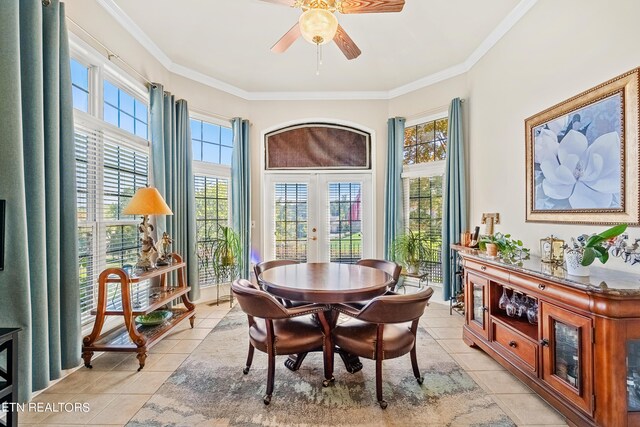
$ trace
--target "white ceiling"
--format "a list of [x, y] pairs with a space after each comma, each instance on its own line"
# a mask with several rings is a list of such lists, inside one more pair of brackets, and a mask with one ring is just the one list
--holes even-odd
[[98, 0], [114, 16], [172, 71], [195, 78], [236, 94], [255, 94], [267, 92], [368, 92], [385, 93], [404, 92], [466, 71], [534, 4], [536, 0], [407, 0], [403, 11], [399, 13], [338, 15], [339, 22], [361, 49], [363, 55], [349, 62], [333, 43], [324, 46], [324, 60], [320, 75], [316, 75], [316, 48], [301, 38], [283, 54], [272, 53], [269, 48], [297, 21], [300, 10], [256, 0]]

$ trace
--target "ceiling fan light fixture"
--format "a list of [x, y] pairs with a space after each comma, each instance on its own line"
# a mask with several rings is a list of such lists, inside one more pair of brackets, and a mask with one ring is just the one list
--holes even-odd
[[338, 21], [335, 15], [331, 12], [325, 9], [309, 9], [302, 14], [299, 19], [299, 24], [302, 36], [306, 40], [310, 43], [318, 45], [322, 45], [328, 43], [333, 40], [338, 28]]

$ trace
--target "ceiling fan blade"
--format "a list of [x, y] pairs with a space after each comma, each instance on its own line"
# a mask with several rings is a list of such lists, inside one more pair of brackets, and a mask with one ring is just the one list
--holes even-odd
[[271, 47], [271, 51], [277, 53], [282, 53], [286, 51], [301, 35], [299, 23], [295, 23], [295, 25], [285, 34]]
[[333, 40], [349, 61], [356, 58], [362, 53], [358, 47], [353, 41], [342, 27], [338, 24], [338, 28]]
[[371, 13], [400, 12], [404, 8], [405, 0], [342, 0], [339, 4], [339, 12], [346, 14]]
[[270, 3], [279, 4], [292, 7], [295, 5], [296, 1], [294, 0], [261, 0], [261, 1]]

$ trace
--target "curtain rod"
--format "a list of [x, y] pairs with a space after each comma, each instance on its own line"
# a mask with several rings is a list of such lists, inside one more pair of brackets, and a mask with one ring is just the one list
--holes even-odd
[[110, 62], [111, 60], [116, 59], [126, 66], [129, 69], [142, 79], [149, 85], [153, 85], [153, 83], [146, 77], [139, 72], [132, 66], [125, 61], [118, 55], [104, 44], [85, 29], [67, 15], [66, 19], [74, 25], [93, 40], [103, 48], [107, 53], [107, 58]]
[[[442, 111], [448, 111], [449, 105], [442, 105], [444, 106], [435, 107], [428, 110], [422, 111], [405, 117], [405, 119], [409, 120], [413, 119], [417, 119], [433, 114], [438, 113]], [[465, 99], [462, 98], [460, 99], [461, 103], [465, 103]]]

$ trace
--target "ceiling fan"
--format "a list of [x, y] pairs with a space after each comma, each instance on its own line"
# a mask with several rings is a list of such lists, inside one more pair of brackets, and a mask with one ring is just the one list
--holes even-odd
[[346, 14], [401, 12], [406, 0], [261, 0], [270, 3], [279, 4], [299, 8], [303, 10], [298, 22], [270, 49], [274, 52], [281, 53], [285, 51], [301, 36], [309, 42], [318, 46], [328, 43], [333, 40], [349, 61], [356, 58], [362, 53], [359, 48], [342, 27], [338, 23], [335, 12]]

